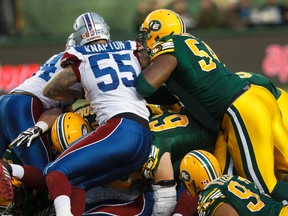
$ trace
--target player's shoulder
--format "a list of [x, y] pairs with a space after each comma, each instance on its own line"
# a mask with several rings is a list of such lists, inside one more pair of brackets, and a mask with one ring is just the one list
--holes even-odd
[[193, 35], [186, 33], [183, 34], [169, 35], [163, 37], [159, 39], [152, 49], [151, 52], [152, 59], [162, 54], [167, 53], [174, 53], [176, 48], [175, 45], [176, 43], [180, 44], [184, 42], [184, 44], [186, 39], [192, 38], [197, 39]]
[[219, 188], [215, 187], [208, 187], [200, 193], [199, 197], [198, 206], [198, 211], [199, 215], [212, 215], [212, 211], [213, 213], [217, 207], [223, 203], [223, 200], [225, 200], [225, 196]]

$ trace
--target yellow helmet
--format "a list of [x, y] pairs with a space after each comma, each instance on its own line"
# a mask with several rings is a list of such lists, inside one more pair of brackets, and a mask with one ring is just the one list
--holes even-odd
[[180, 177], [182, 181], [184, 186], [192, 197], [202, 191], [206, 185], [215, 179], [221, 176], [222, 174], [220, 166], [216, 158], [210, 153], [206, 151], [202, 150], [193, 150], [184, 156], [181, 162], [180, 167]]
[[55, 121], [52, 127], [51, 134], [51, 138], [54, 146], [60, 153], [67, 149], [69, 145], [77, 139], [90, 132], [90, 128], [84, 118], [79, 115], [79, 114], [71, 112], [67, 112], [62, 114], [55, 120]]
[[146, 46], [151, 50], [154, 46], [157, 41], [161, 38], [168, 35], [181, 34], [186, 33], [186, 27], [182, 17], [173, 11], [168, 9], [159, 9], [151, 12], [145, 19], [143, 23], [140, 28], [139, 40], [145, 40], [146, 42]]
[[116, 189], [121, 190], [130, 190], [131, 188], [132, 183], [136, 180], [138, 180], [142, 179], [142, 176], [140, 170], [137, 170], [129, 175], [114, 181], [110, 183], [111, 186]]

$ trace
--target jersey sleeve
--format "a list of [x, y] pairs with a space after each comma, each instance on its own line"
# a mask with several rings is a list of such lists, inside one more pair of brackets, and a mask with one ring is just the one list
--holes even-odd
[[161, 40], [156, 43], [154, 47], [151, 51], [151, 61], [158, 56], [162, 55], [163, 54], [173, 54], [174, 52], [174, 43], [173, 38], [170, 38], [166, 40]]
[[79, 81], [81, 80], [80, 71], [79, 72], [79, 67], [81, 63], [81, 60], [76, 56], [67, 52], [66, 51], [63, 55], [62, 59], [61, 60], [61, 67], [64, 68], [68, 66], [69, 65], [71, 66], [74, 72], [74, 73]]
[[222, 199], [220, 198], [224, 198], [224, 196], [218, 188], [214, 188], [210, 190], [206, 190], [201, 193], [200, 196], [198, 203], [198, 214], [201, 215], [205, 216], [206, 215], [213, 215], [215, 211], [220, 205], [224, 203]]

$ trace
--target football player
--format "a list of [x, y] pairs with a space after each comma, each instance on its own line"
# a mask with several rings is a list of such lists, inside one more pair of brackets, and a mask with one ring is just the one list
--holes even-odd
[[[247, 80], [250, 83], [261, 86], [265, 88], [271, 92], [277, 101], [280, 110], [283, 123], [287, 131], [288, 128], [288, 96], [287, 92], [280, 88], [275, 86], [269, 79], [262, 75], [257, 73], [240, 71], [242, 72], [236, 72], [237, 75], [243, 79]], [[229, 154], [227, 154], [226, 147], [226, 142], [222, 138], [222, 143], [220, 137], [216, 145], [215, 155], [219, 162], [223, 171], [223, 173], [227, 173], [232, 174], [229, 170], [229, 168], [233, 168], [233, 165], [227, 162], [230, 162], [229, 158]], [[278, 180], [283, 180], [287, 181], [288, 164], [286, 162], [283, 156], [277, 148], [274, 148], [274, 155], [275, 169], [276, 175]]]
[[[112, 214], [123, 215], [151, 215], [153, 203], [154, 203], [152, 193], [149, 192], [151, 185], [149, 180], [143, 178], [139, 169], [129, 175], [121, 177], [119, 180], [114, 181], [109, 184], [93, 188], [87, 191], [86, 196], [86, 207], [83, 215], [108, 215]], [[74, 113], [70, 112], [63, 113], [57, 118], [52, 127], [51, 133], [51, 137], [53, 144], [59, 153], [61, 153], [71, 145], [76, 140], [86, 135], [90, 130], [90, 126], [95, 127], [93, 130], [97, 128], [98, 123], [96, 120], [96, 115], [92, 112], [88, 103], [75, 108]], [[151, 109], [156, 110], [156, 108], [151, 107]]]
[[222, 175], [220, 166], [216, 158], [209, 152], [202, 150], [194, 150], [185, 155], [180, 165], [180, 176], [187, 191], [191, 196], [199, 195], [198, 210], [198, 215], [208, 216], [227, 215], [231, 216], [246, 215], [250, 215], [281, 216], [288, 215], [288, 209], [287, 202], [278, 202], [274, 200], [267, 194], [266, 194], [253, 183], [245, 178], [238, 176], [226, 175]]
[[272, 94], [267, 89], [251, 84], [226, 68], [213, 51], [205, 42], [198, 38], [186, 33], [185, 24], [180, 16], [173, 11], [166, 9], [159, 9], [150, 13], [145, 19], [141, 27], [139, 38], [143, 40], [151, 55], [151, 62], [137, 78], [137, 90], [142, 96], [147, 97], [153, 94], [164, 83], [171, 92], [176, 95], [193, 116], [206, 127], [216, 131], [223, 130], [225, 139], [227, 143], [229, 152], [235, 164], [238, 174], [255, 182], [258, 186], [277, 200], [283, 200], [288, 199], [287, 191], [288, 187], [288, 182], [278, 181], [274, 171], [274, 146], [278, 149], [288, 163], [288, 151], [286, 147], [288, 142], [288, 134], [283, 124], [278, 104]]
[[[150, 181], [142, 178], [140, 170], [133, 173], [128, 176], [124, 176], [120, 179], [115, 181], [110, 184], [93, 188], [86, 193], [86, 208], [83, 215], [109, 215], [112, 213], [120, 215], [151, 215], [153, 203], [154, 203], [152, 193], [142, 193], [150, 189]], [[52, 147], [55, 158], [74, 141], [79, 138], [86, 135], [91, 130], [88, 123], [94, 126], [97, 124], [94, 114], [90, 112], [90, 107], [87, 105], [76, 108], [75, 113], [71, 112], [66, 112], [58, 116], [53, 125], [51, 131]], [[13, 181], [14, 197], [13, 201], [7, 201], [0, 195], [0, 213], [21, 215], [30, 215], [34, 214], [45, 215], [48, 211], [47, 216], [54, 212], [53, 204], [48, 199], [47, 191], [37, 192], [32, 190], [33, 185], [30, 187], [17, 180], [13, 176]], [[9, 149], [5, 153], [3, 157], [5, 161], [9, 162], [15, 168], [15, 164], [22, 165], [17, 156], [14, 154], [13, 149]], [[86, 119], [82, 118], [78, 113], [84, 116]], [[34, 203], [37, 199], [37, 205]], [[116, 204], [121, 206], [116, 207]]]
[[[29, 185], [24, 184], [20, 181], [14, 177], [12, 177], [12, 182], [14, 193], [13, 201], [6, 201], [0, 194], [0, 215], [11, 216], [23, 216], [38, 215], [39, 211], [43, 211], [50, 207], [53, 203], [49, 200], [47, 192], [43, 192], [32, 190], [34, 189], [28, 186]], [[8, 148], [1, 159], [10, 164], [14, 164], [23, 165], [22, 163], [11, 148]]]
[[[49, 144], [47, 132], [52, 125], [57, 116], [62, 113], [63, 108], [72, 104], [76, 100], [62, 100], [62, 101], [51, 99], [43, 95], [42, 91], [43, 87], [48, 81], [60, 68], [60, 60], [64, 52], [61, 53], [54, 55], [43, 64], [33, 75], [33, 76], [27, 79], [22, 84], [11, 90], [8, 94], [0, 96], [0, 106], [3, 111], [0, 115], [1, 122], [0, 143], [0, 156], [2, 156], [9, 145], [13, 147], [15, 153], [25, 166], [21, 167], [17, 167], [11, 171], [14, 175], [24, 177], [23, 181], [27, 180], [28, 183], [34, 175], [30, 172], [38, 173], [38, 177], [42, 175], [42, 171], [47, 164], [52, 161], [52, 151]], [[11, 194], [12, 186], [10, 180], [9, 174], [4, 166], [0, 165], [0, 173], [3, 177], [3, 179], [0, 183], [1, 187], [0, 192], [4, 198], [7, 194]], [[82, 90], [81, 85], [72, 86], [75, 90], [75, 98], [82, 97]], [[67, 44], [71, 44], [74, 38], [70, 35]], [[12, 199], [13, 196], [8, 196], [7, 199]], [[34, 145], [30, 146], [33, 139]], [[35, 138], [40, 136], [40, 140]], [[49, 118], [45, 118], [48, 114]], [[27, 145], [21, 145], [27, 143]]]
[[250, 83], [261, 86], [265, 88], [271, 92], [277, 101], [278, 104], [280, 109], [283, 122], [286, 129], [288, 132], [288, 102], [287, 104], [288, 99], [288, 95], [286, 91], [281, 88], [276, 86], [266, 77], [265, 76], [258, 73], [250, 72], [246, 72], [240, 71], [242, 72], [236, 72], [237, 75], [246, 80]]
[[153, 194], [155, 202], [153, 208], [153, 215], [169, 215], [173, 212], [177, 202], [177, 192], [176, 188], [179, 174], [179, 164], [185, 154], [194, 149], [205, 149], [208, 151], [213, 152], [215, 143], [216, 142], [217, 132], [208, 129], [202, 125], [189, 113], [185, 107], [181, 107], [179, 111], [166, 110], [161, 114], [150, 118], [149, 126], [153, 134], [153, 140], [151, 152], [147, 162], [143, 165], [143, 172], [144, 176], [152, 181]]
[[83, 86], [86, 98], [95, 113], [100, 126], [72, 144], [53, 162], [47, 165], [44, 171], [50, 196], [54, 203], [57, 216], [82, 215], [85, 207], [85, 191], [97, 186], [104, 185], [131, 173], [139, 169], [147, 159], [150, 151], [152, 140], [152, 135], [149, 129], [148, 112], [145, 99], [138, 94], [135, 87], [135, 81], [142, 68], [135, 54], [139, 45], [134, 41], [110, 41], [109, 27], [101, 16], [96, 13], [84, 13], [77, 18], [73, 26], [75, 39], [78, 46], [71, 48], [64, 53], [61, 64], [63, 68], [49, 80], [43, 90], [44, 95], [53, 99], [73, 99], [72, 85], [79, 83]]
[[[207, 129], [196, 120], [185, 108], [178, 105], [176, 110], [171, 108], [164, 111], [159, 110], [156, 105], [148, 104], [149, 109], [151, 113], [149, 123], [150, 129], [153, 134], [153, 139], [151, 151], [147, 162], [143, 165], [142, 172], [145, 178], [152, 182], [152, 186], [155, 203], [153, 201], [153, 215], [168, 215], [172, 213], [176, 204], [177, 200], [178, 189], [177, 185], [179, 174], [179, 164], [185, 154], [194, 149], [204, 149], [210, 152], [214, 152], [214, 147], [216, 140], [217, 132]], [[57, 131], [52, 129], [52, 141], [57, 146], [65, 146], [65, 144], [59, 144], [59, 140], [65, 142], [69, 136], [69, 131], [78, 131], [84, 127], [75, 126], [78, 128], [65, 126], [62, 124], [57, 127], [61, 132], [65, 128], [66, 133], [57, 133]], [[89, 125], [96, 125], [95, 116], [89, 111], [91, 107], [87, 104], [76, 109], [76, 111], [89, 122]], [[65, 137], [59, 138], [64, 135], [65, 134]], [[60, 137], [57, 139], [53, 139], [56, 137]]]

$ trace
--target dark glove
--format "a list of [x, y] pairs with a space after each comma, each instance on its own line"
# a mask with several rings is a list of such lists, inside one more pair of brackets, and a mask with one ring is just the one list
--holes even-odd
[[13, 140], [10, 145], [11, 146], [12, 146], [16, 145], [17, 147], [27, 142], [27, 147], [30, 147], [32, 140], [40, 136], [42, 132], [42, 130], [41, 128], [37, 126], [32, 126], [34, 127], [29, 128], [25, 131], [24, 131], [18, 135], [18, 137]]

